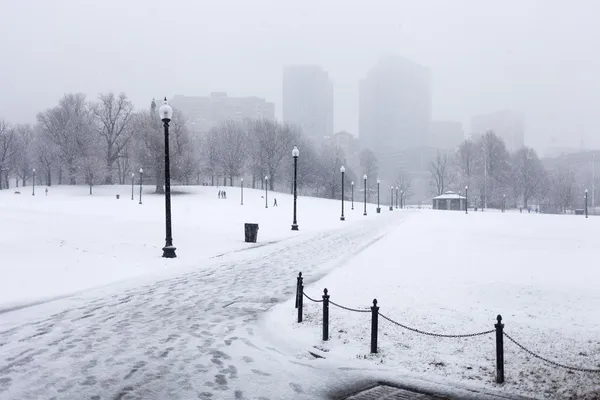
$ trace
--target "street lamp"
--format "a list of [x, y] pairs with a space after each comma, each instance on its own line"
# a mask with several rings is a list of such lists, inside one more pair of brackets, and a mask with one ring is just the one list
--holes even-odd
[[502, 210], [503, 214], [505, 212], [505, 208], [506, 196], [507, 195], [503, 194], [503, 199]]
[[588, 189], [585, 189], [585, 218], [588, 218]]
[[133, 202], [134, 198], [134, 187], [135, 173], [132, 172], [131, 177], [131, 199]]
[[403, 209], [404, 207], [404, 200], [403, 196], [404, 192], [405, 191], [401, 190], [400, 195], [400, 208]]
[[298, 232], [297, 215], [297, 162], [299, 155], [299, 149], [295, 145], [292, 151], [292, 155], [294, 160], [294, 175], [293, 194], [294, 198], [293, 199], [293, 223], [291, 229]]
[[169, 136], [169, 123], [172, 117], [173, 109], [168, 105], [166, 97], [165, 97], [163, 105], [160, 107], [159, 112], [160, 117], [163, 122], [164, 130], [165, 165], [165, 201], [166, 233], [165, 246], [163, 249], [163, 258], [176, 258], [175, 248], [173, 245], [171, 219], [171, 202], [170, 181]]
[[35, 178], [36, 170], [34, 169], [32, 170], [33, 174], [33, 183], [32, 192], [32, 196], [35, 196]]
[[394, 188], [392, 185], [390, 188], [390, 192], [391, 196], [390, 199], [390, 203], [389, 210], [392, 211], [393, 211], [394, 207], [393, 206], [394, 202], [394, 198], [393, 194], [394, 192]]
[[139, 193], [139, 203], [141, 206], [142, 202], [142, 193], [143, 175], [143, 170], [141, 167], [139, 171], [140, 175], [140, 179], [139, 184], [140, 188]]
[[241, 205], [243, 205], [243, 194], [244, 184], [244, 180], [242, 177], [240, 181], [241, 189]]
[[342, 165], [340, 169], [342, 181], [341, 189], [341, 215], [340, 220], [343, 221], [345, 220], [344, 213], [344, 183], [345, 167], [343, 166]]
[[468, 214], [468, 185], [466, 185], [465, 188], [465, 214]]
[[377, 207], [376, 212], [379, 214], [381, 210], [380, 207], [380, 181], [378, 178], [377, 183]]
[[364, 183], [364, 210], [363, 215], [366, 216], [367, 214], [366, 206], [367, 196], [367, 177], [366, 173], [363, 177]]
[[398, 209], [399, 207], [399, 188], [400, 187], [396, 186], [396, 195], [395, 208]]
[[269, 177], [267, 176], [265, 176], [265, 208], [268, 208], [268, 183]]
[[351, 184], [351, 209], [354, 210], [354, 181], [352, 181]]

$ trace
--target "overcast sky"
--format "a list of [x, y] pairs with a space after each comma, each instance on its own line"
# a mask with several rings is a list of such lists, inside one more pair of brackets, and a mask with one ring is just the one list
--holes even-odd
[[358, 81], [382, 54], [396, 52], [431, 68], [434, 93], [434, 118], [461, 120], [468, 134], [471, 115], [506, 108], [522, 111], [526, 118], [526, 143], [537, 147], [581, 145], [600, 147], [599, 127], [600, 103], [600, 2], [593, 0], [511, 0], [495, 1], [473, 0], [98, 0], [0, 0], [0, 117], [13, 122], [34, 122], [36, 113], [55, 104], [64, 92], [82, 92], [93, 98], [100, 92], [123, 91], [140, 107], [150, 103], [152, 97], [177, 94], [204, 95], [211, 91], [223, 91], [236, 96], [258, 95], [276, 103], [276, 113], [281, 117], [281, 78], [283, 65], [299, 63], [322, 65], [331, 75], [335, 92], [335, 129], [358, 134]]

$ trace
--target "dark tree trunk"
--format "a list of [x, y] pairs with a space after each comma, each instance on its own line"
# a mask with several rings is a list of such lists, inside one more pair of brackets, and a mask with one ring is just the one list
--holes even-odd
[[252, 188], [255, 189], [256, 187], [256, 178], [253, 174], [252, 179]]
[[93, 194], [92, 189], [92, 184], [90, 184], [89, 187], [89, 194], [92, 195]]
[[214, 175], [211, 175], [211, 186], [215, 186], [214, 185], [215, 178]]
[[234, 177], [230, 176], [230, 185], [228, 186], [232, 187], [233, 185], [233, 178]]

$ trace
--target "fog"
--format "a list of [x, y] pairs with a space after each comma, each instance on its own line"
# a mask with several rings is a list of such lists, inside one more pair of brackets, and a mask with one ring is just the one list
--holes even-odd
[[38, 0], [0, 1], [0, 50], [2, 57], [0, 80], [0, 116], [14, 123], [34, 122], [36, 113], [54, 105], [65, 92], [82, 92], [91, 97], [106, 91], [124, 91], [138, 107], [149, 105], [152, 97], [177, 94], [204, 95], [213, 90], [238, 96], [256, 95], [274, 102], [280, 118], [282, 66], [295, 63], [318, 64], [328, 71], [334, 83], [335, 130], [345, 130], [358, 135], [358, 82], [383, 54], [399, 53], [431, 69], [433, 80], [433, 118], [460, 120], [468, 134], [471, 116], [506, 108], [522, 111], [526, 122], [525, 144], [541, 148], [555, 146], [600, 147], [596, 116], [600, 107], [600, 26], [596, 24], [600, 4], [592, 0], [570, 2], [547, 0], [506, 0], [502, 2], [455, 0], [387, 0], [307, 0], [299, 1], [277, 0], [130, 0], [124, 1]]

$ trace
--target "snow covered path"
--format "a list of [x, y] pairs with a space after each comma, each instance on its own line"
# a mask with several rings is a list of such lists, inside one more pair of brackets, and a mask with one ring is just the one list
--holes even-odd
[[[58, 312], [0, 331], [0, 363], [0, 399], [48, 398], [65, 399], [142, 399], [190, 398], [211, 399], [313, 399], [322, 397], [323, 388], [316, 385], [320, 373], [314, 366], [276, 348], [276, 341], [257, 334], [257, 319], [263, 311], [293, 295], [295, 274], [303, 270], [313, 281], [370, 245], [402, 220], [402, 213], [386, 213], [361, 223], [332, 231], [305, 234], [260, 248], [226, 255], [199, 269], [143, 286], [119, 291], [112, 287], [99, 290], [95, 299], [89, 294], [75, 307], [73, 300], [55, 302], [54, 308], [64, 305]], [[329, 384], [347, 379], [345, 374], [328, 378]]]

